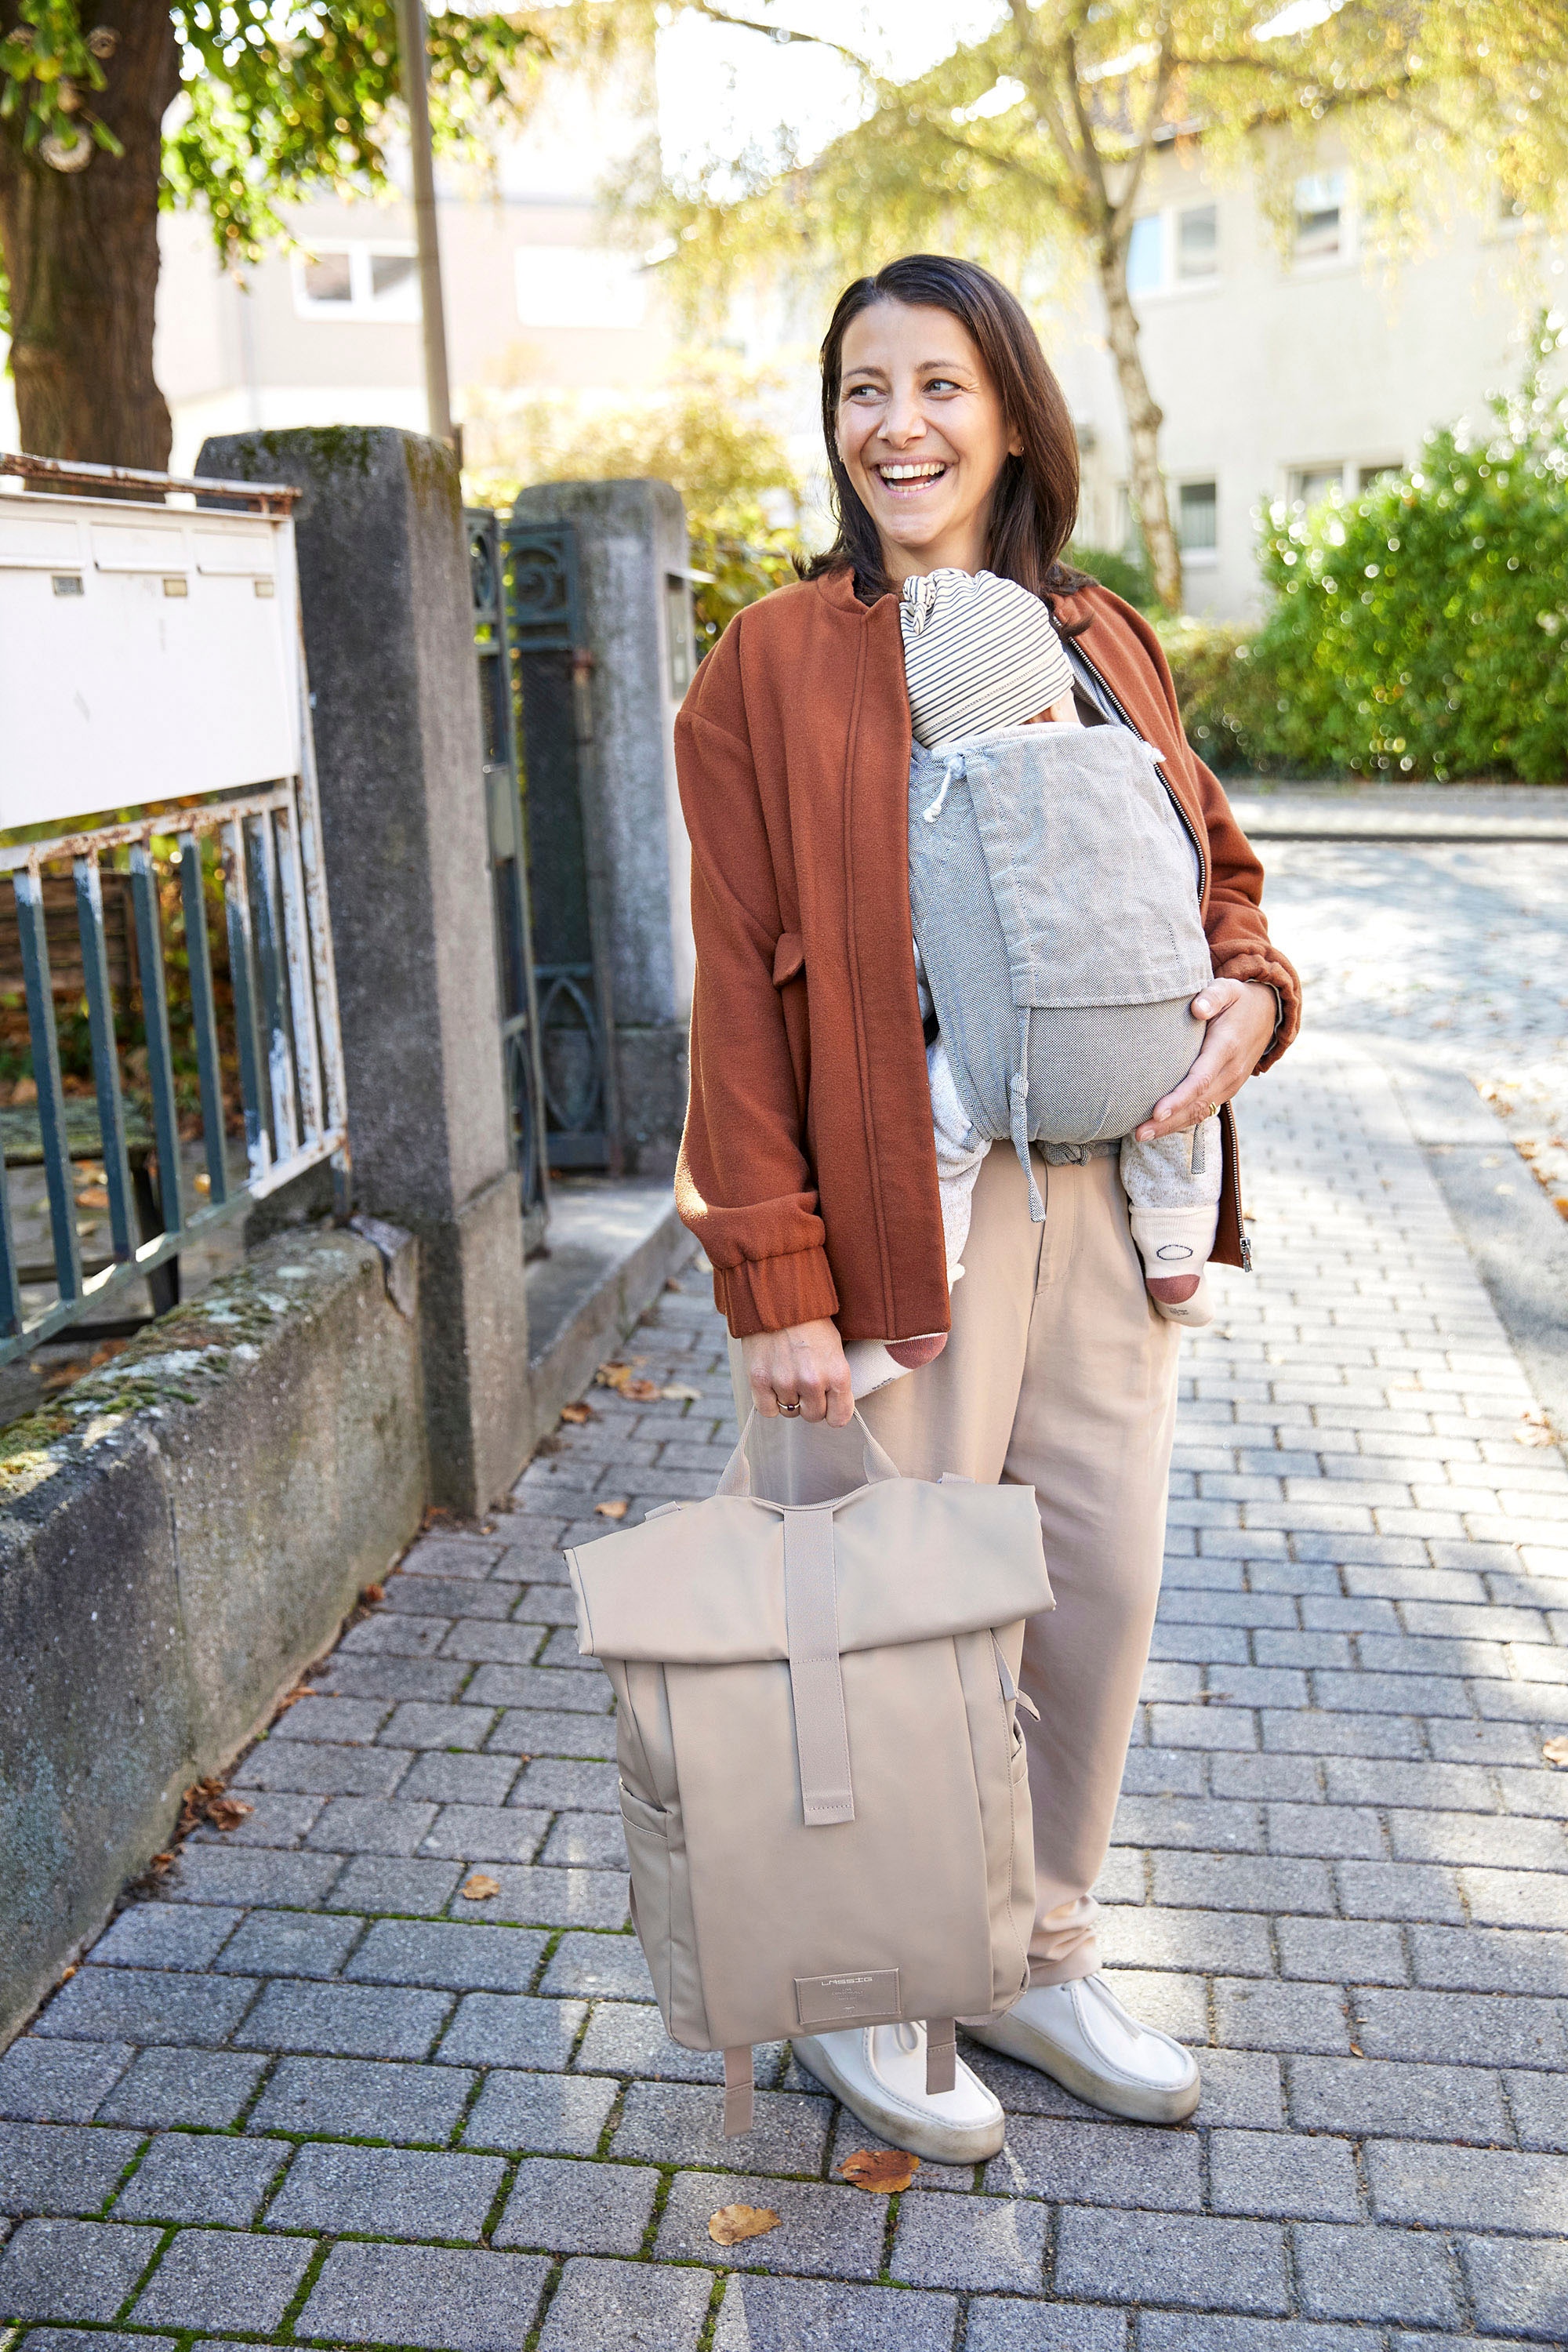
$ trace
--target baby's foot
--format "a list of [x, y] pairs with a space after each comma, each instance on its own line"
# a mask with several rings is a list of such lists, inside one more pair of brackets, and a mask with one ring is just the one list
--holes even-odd
[[1146, 1279], [1146, 1288], [1157, 1310], [1163, 1318], [1189, 1328], [1203, 1328], [1214, 1320], [1205, 1276], [1189, 1274]]
[[931, 1360], [943, 1350], [947, 1343], [947, 1333], [936, 1333], [901, 1342], [887, 1343], [887, 1353], [903, 1370], [913, 1370]]

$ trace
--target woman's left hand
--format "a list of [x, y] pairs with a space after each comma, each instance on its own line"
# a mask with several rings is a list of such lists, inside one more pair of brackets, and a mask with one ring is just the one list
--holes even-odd
[[1217, 979], [1208, 983], [1191, 1003], [1194, 1016], [1209, 1024], [1197, 1060], [1179, 1087], [1157, 1102], [1149, 1118], [1135, 1129], [1135, 1139], [1142, 1143], [1194, 1128], [1214, 1108], [1236, 1097], [1267, 1048], [1276, 1025], [1278, 1008], [1273, 989], [1263, 982]]

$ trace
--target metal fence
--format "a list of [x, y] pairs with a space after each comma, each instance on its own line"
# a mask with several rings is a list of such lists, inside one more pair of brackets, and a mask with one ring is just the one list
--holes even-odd
[[621, 1168], [621, 1144], [601, 844], [588, 820], [594, 778], [593, 655], [586, 647], [574, 530], [570, 521], [535, 525], [513, 515], [502, 526], [508, 633], [515, 671], [526, 791], [541, 1047], [550, 1162], [557, 1168]]
[[[348, 1157], [342, 1059], [302, 652], [298, 666], [300, 772], [249, 789], [190, 794], [77, 829], [0, 836], [0, 872], [11, 875], [34, 1102], [13, 1100], [0, 1114], [0, 1363], [18, 1356], [145, 1276], [156, 1308], [174, 1302], [180, 1251], [310, 1169], [331, 1160], [342, 1206], [347, 1207]], [[285, 518], [295, 494], [289, 490], [0, 457], [0, 473], [24, 473], [54, 488], [114, 485], [162, 517], [171, 492], [221, 499], [226, 511]], [[69, 867], [80, 966], [71, 958], [65, 995], [79, 1023], [85, 1006], [91, 1088], [68, 1091], [57, 1022], [62, 938], [59, 873]], [[24, 1266], [14, 1238], [13, 1172], [42, 1167], [53, 1265]], [[179, 1019], [184, 1066], [195, 1061], [195, 1097], [184, 1087], [185, 1126], [198, 1125], [204, 1166], [187, 1189], [182, 1168], [182, 1106], [168, 987], [170, 935], [183, 930]], [[86, 1165], [108, 1214], [105, 1262], [87, 1271], [79, 1223], [78, 1170]], [[145, 1041], [130, 1087], [123, 1034], [139, 1013]], [[224, 936], [216, 966], [207, 908], [220, 878]], [[135, 510], [116, 503], [117, 522]]]
[[487, 814], [501, 1023], [501, 1045], [513, 1160], [519, 1171], [525, 1255], [542, 1247], [549, 1213], [545, 1101], [530, 903], [527, 848], [517, 748], [511, 656], [503, 583], [500, 523], [493, 509], [466, 509], [476, 648], [479, 677]]

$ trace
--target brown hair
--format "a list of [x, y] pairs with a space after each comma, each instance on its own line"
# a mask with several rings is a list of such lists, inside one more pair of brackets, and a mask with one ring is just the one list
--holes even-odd
[[1008, 426], [1023, 442], [1022, 455], [1006, 457], [994, 491], [987, 553], [988, 568], [1047, 599], [1075, 593], [1089, 578], [1058, 560], [1076, 520], [1079, 486], [1077, 436], [1065, 398], [1021, 303], [994, 275], [976, 264], [949, 256], [908, 255], [850, 284], [838, 299], [821, 349], [823, 423], [837, 530], [834, 544], [805, 568], [809, 579], [852, 565], [858, 596], [868, 604], [890, 590], [876, 526], [854, 488], [837, 447], [837, 415], [841, 389], [843, 341], [849, 324], [873, 304], [889, 300], [945, 310], [970, 333], [999, 397]]

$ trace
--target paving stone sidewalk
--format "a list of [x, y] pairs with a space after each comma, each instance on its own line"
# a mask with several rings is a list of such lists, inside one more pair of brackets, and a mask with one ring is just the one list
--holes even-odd
[[[1307, 1042], [1247, 1097], [1244, 1122], [1258, 1276], [1222, 1276], [1219, 1322], [1187, 1345], [1163, 1603], [1103, 1894], [1108, 1949], [1125, 1997], [1200, 2051], [1205, 2095], [1193, 2125], [1165, 2133], [1099, 2118], [1038, 2076], [970, 2047], [1011, 2114], [1007, 2152], [976, 2174], [924, 2168], [901, 2199], [868, 2198], [835, 2175], [864, 2135], [777, 2050], [763, 2056], [757, 2128], [742, 2144], [719, 2137], [718, 2063], [667, 2042], [627, 1921], [607, 1684], [576, 1658], [559, 1547], [605, 1531], [599, 1501], [648, 1505], [708, 1490], [732, 1439], [721, 1329], [695, 1270], [631, 1344], [657, 1399], [595, 1392], [593, 1420], [563, 1430], [488, 1531], [425, 1537], [329, 1665], [234, 1775], [253, 1811], [236, 1832], [198, 1832], [155, 1897], [131, 1903], [0, 2064], [0, 2314], [27, 2352], [174, 2352], [190, 2344], [375, 2345], [465, 2352], [1431, 2352], [1471, 2336], [1500, 2348], [1568, 2338], [1567, 1775], [1544, 1764], [1542, 1739], [1568, 1727], [1568, 1474], [1555, 1450], [1517, 1443], [1531, 1397], [1375, 1061], [1344, 1036]], [[707, 2238], [707, 2217], [733, 2200], [772, 2205], [783, 2226], [727, 2255]], [[477, 1869], [499, 1890], [476, 1901], [460, 1891]]]

